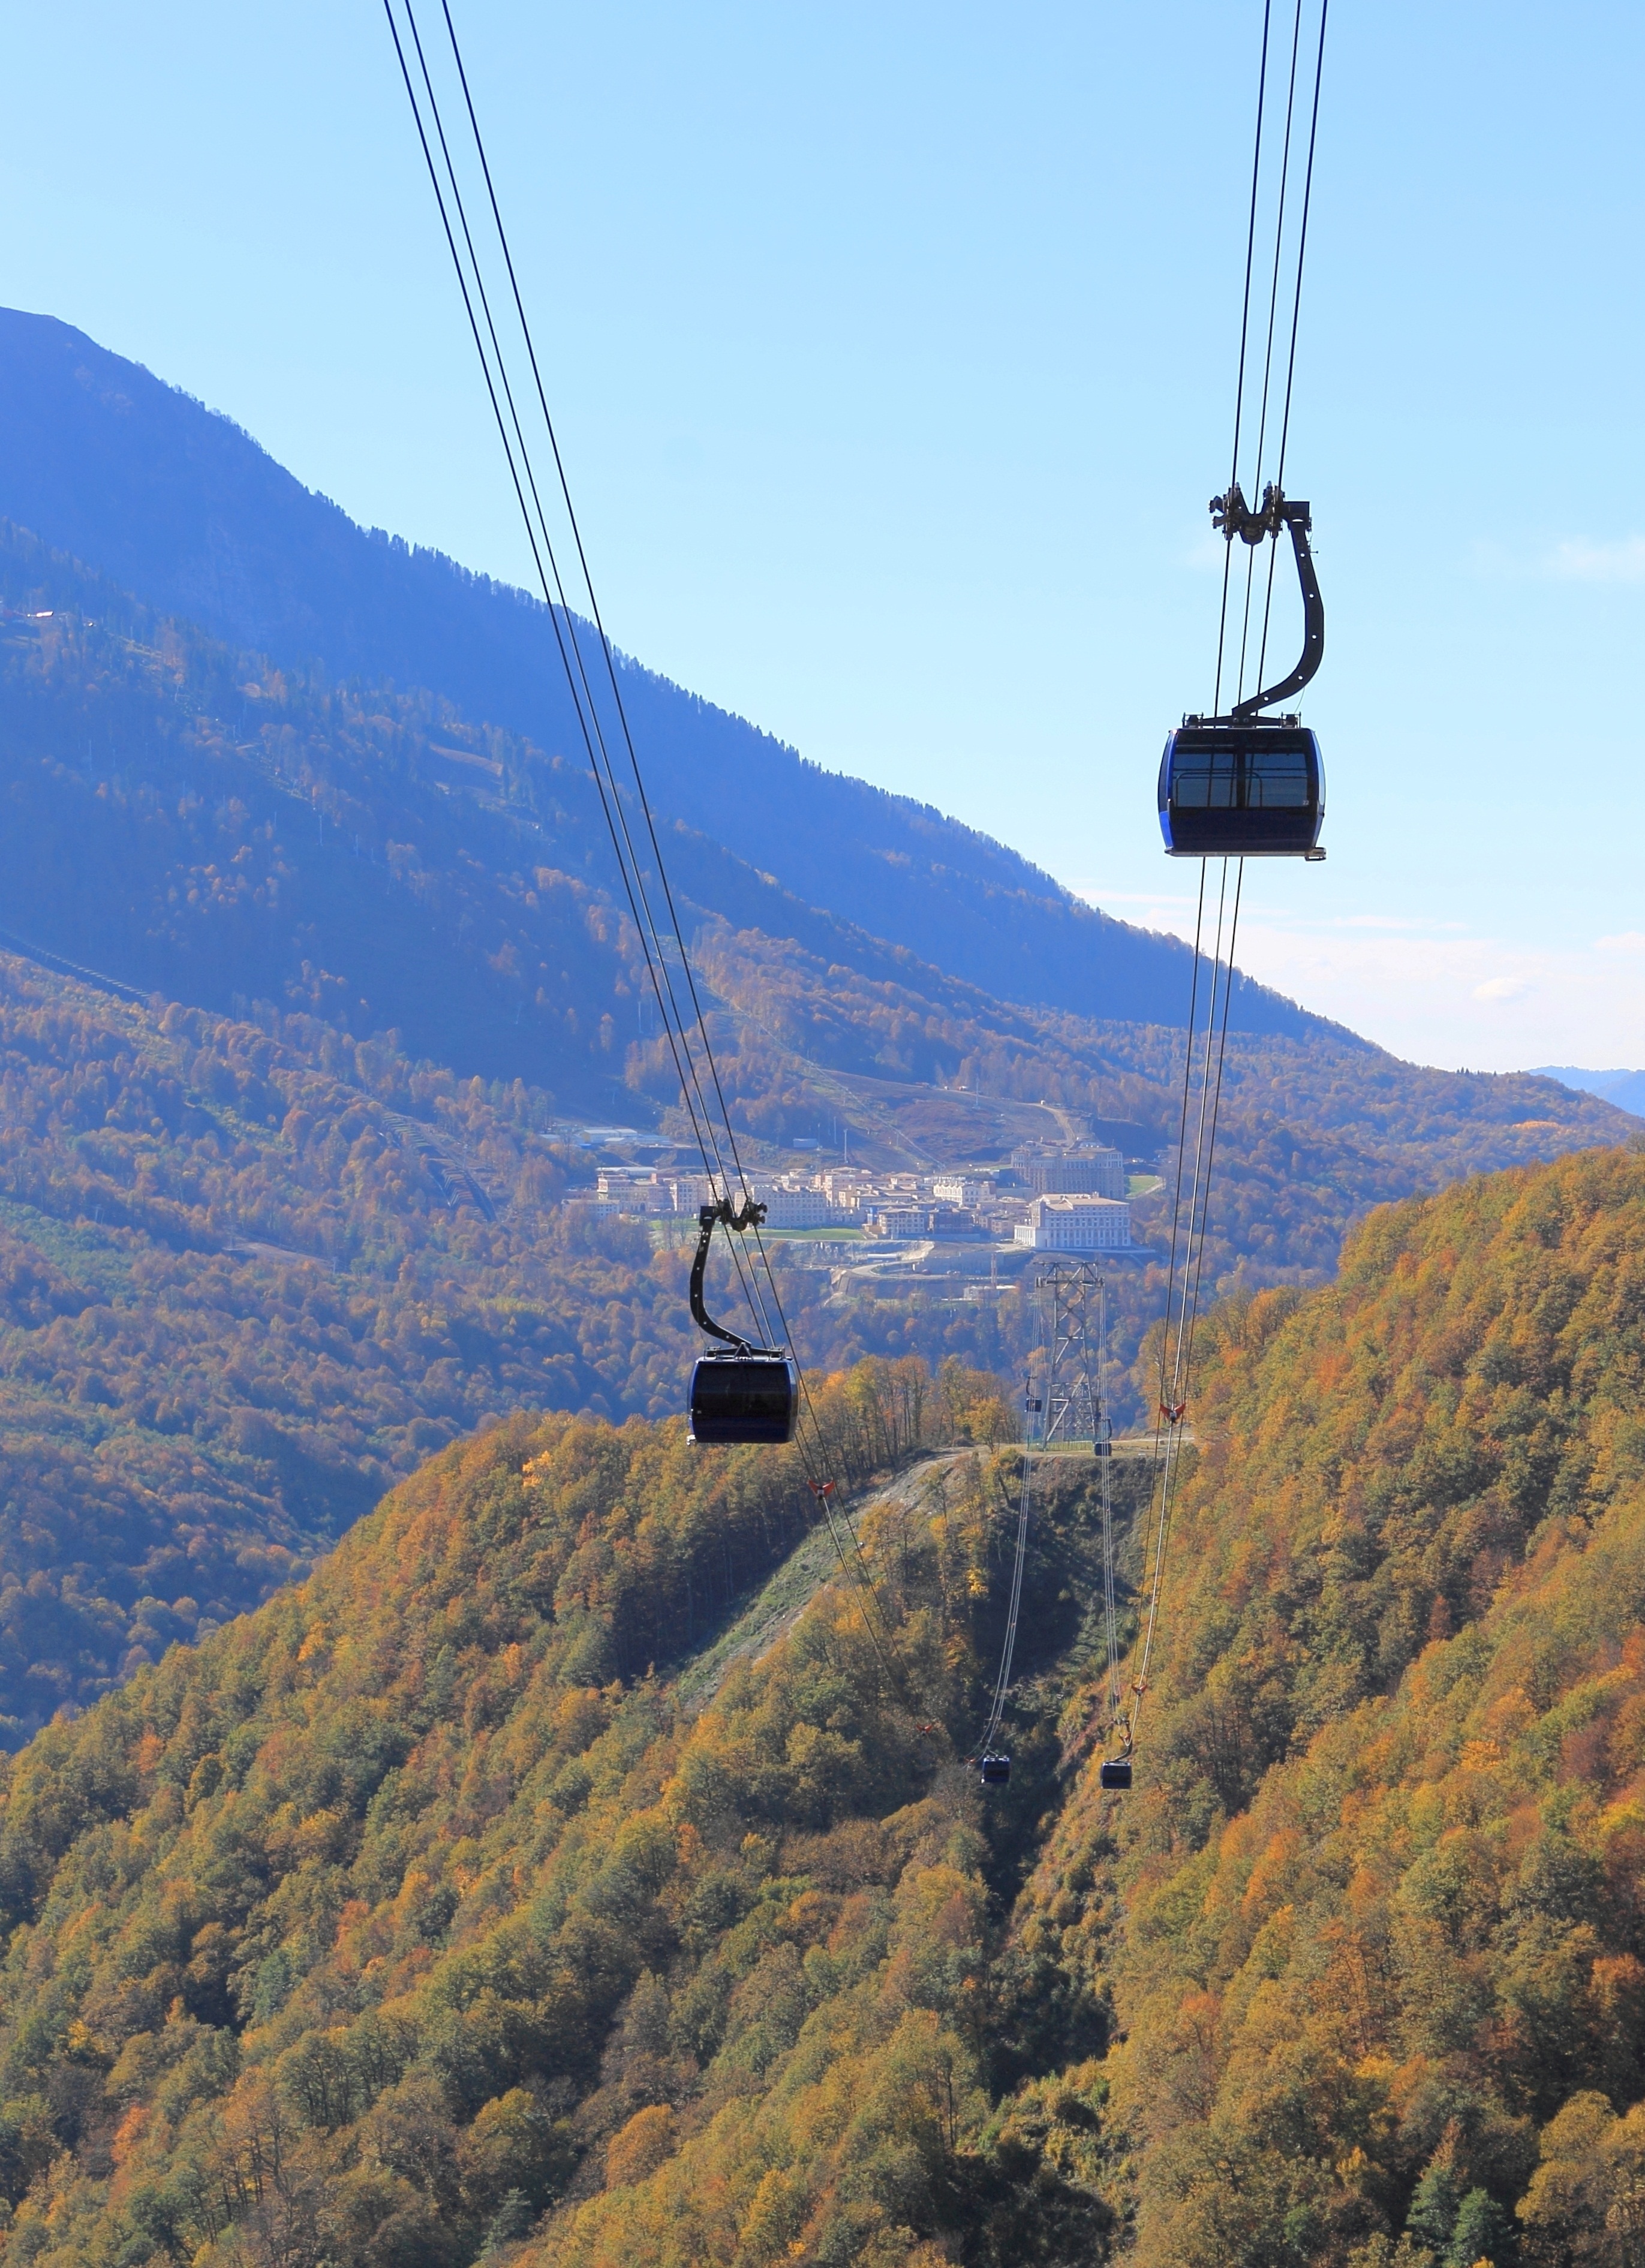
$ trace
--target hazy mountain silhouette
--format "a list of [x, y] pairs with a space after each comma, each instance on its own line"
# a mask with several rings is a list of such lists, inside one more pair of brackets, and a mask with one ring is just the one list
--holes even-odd
[[[235, 423], [51, 317], [0, 309], [0, 513], [94, 567], [142, 600], [286, 664], [319, 664], [332, 674], [431, 688], [469, 715], [528, 735], [552, 755], [582, 752], [544, 608], [527, 593], [469, 572], [443, 556], [355, 524], [332, 502], [306, 490]], [[703, 831], [809, 904], [821, 906], [999, 996], [1110, 1019], [1175, 1024], [1186, 1005], [1190, 956], [1181, 942], [1118, 922], [1082, 903], [1010, 849], [924, 805], [815, 766], [767, 733], [625, 659], [622, 692], [657, 808]], [[1233, 1021], [1251, 1032], [1347, 1034], [1249, 982], [1238, 988]]]
[[1568, 1066], [1535, 1066], [1537, 1075], [1552, 1078], [1577, 1091], [1590, 1093], [1639, 1116], [1645, 1108], [1645, 1071], [1624, 1069], [1590, 1070]]

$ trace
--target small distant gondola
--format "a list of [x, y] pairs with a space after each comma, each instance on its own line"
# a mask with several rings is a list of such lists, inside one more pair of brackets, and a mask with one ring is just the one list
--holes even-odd
[[1128, 1756], [1124, 1758], [1105, 1760], [1100, 1767], [1099, 1779], [1101, 1787], [1106, 1790], [1130, 1790], [1132, 1785], [1132, 1765]]
[[1249, 510], [1236, 484], [1212, 503], [1213, 524], [1229, 542], [1237, 537], [1252, 545], [1287, 528], [1291, 536], [1305, 608], [1302, 658], [1287, 677], [1237, 703], [1227, 716], [1190, 716], [1167, 738], [1160, 770], [1157, 804], [1166, 851], [1174, 857], [1300, 857], [1313, 862], [1326, 856], [1318, 842], [1324, 818], [1324, 777], [1317, 737], [1294, 714], [1260, 714], [1298, 691], [1315, 675], [1324, 654], [1324, 606], [1309, 544], [1311, 514], [1307, 502], [1289, 502], [1271, 484], [1259, 511]]
[[723, 1222], [728, 1230], [741, 1231], [764, 1219], [764, 1207], [749, 1201], [739, 1213], [726, 1198], [699, 1209], [699, 1240], [690, 1282], [690, 1313], [700, 1329], [725, 1343], [724, 1348], [698, 1358], [692, 1372], [690, 1397], [690, 1437], [694, 1444], [778, 1446], [793, 1440], [798, 1414], [799, 1384], [795, 1365], [784, 1350], [757, 1347], [715, 1322], [706, 1313], [704, 1299], [704, 1272], [714, 1226]]
[[1011, 1759], [1008, 1755], [990, 1753], [983, 1756], [978, 1762], [979, 1773], [982, 1783], [986, 1786], [1008, 1784], [1011, 1775]]

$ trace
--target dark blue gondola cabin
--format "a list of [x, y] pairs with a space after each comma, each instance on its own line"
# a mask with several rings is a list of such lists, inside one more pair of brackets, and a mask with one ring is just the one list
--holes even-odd
[[982, 1756], [979, 1761], [980, 1778], [985, 1785], [1001, 1785], [1009, 1782], [1011, 1772], [1011, 1759], [1007, 1754], [989, 1754]]
[[1185, 723], [1168, 737], [1160, 771], [1157, 805], [1167, 853], [1181, 857], [1298, 857], [1315, 859], [1325, 855], [1317, 847], [1324, 815], [1324, 779], [1317, 738], [1294, 718]]
[[1104, 1760], [1100, 1769], [1100, 1785], [1103, 1789], [1129, 1790], [1132, 1784], [1132, 1769], [1130, 1759]]
[[690, 1439], [696, 1444], [720, 1445], [734, 1444], [782, 1445], [794, 1439], [798, 1388], [794, 1364], [778, 1352], [739, 1351], [705, 1355], [694, 1364], [690, 1395]]

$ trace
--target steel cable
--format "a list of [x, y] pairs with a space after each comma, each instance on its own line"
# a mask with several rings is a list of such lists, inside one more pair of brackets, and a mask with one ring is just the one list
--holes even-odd
[[496, 423], [523, 519], [540, 584], [627, 902], [705, 1173], [711, 1173], [712, 1128], [699, 1119], [696, 1103], [701, 1097], [681, 1052], [682, 1036], [666, 984], [654, 959], [650, 926], [644, 917], [620, 837], [619, 823], [601, 775], [594, 732], [579, 696], [574, 663], [567, 652], [561, 616], [553, 601], [557, 567], [543, 568], [546, 532], [540, 533], [527, 499], [528, 468], [519, 462], [498, 394], [502, 374], [494, 374], [475, 309], [479, 278], [472, 290], [458, 247], [446, 200], [389, 0], [384, 2], [408, 96]]
[[[491, 302], [432, 78], [410, 0], [402, 0], [424, 84], [431, 117], [444, 161], [453, 208], [456, 213], [496, 365], [498, 381], [507, 406], [520, 467], [515, 485], [550, 613], [555, 619], [557, 641], [570, 693], [607, 818], [608, 830], [623, 837], [621, 846], [616, 844], [626, 895], [646, 953], [647, 966], [666, 1029], [672, 1022], [671, 1049], [678, 1072], [683, 1057], [685, 1072], [682, 1081], [682, 1093], [706, 1176], [727, 1192], [732, 1189], [732, 1174], [727, 1171], [713, 1115], [708, 1106], [692, 1054], [686, 1020], [674, 992], [667, 938], [653, 913], [645, 887], [644, 869], [633, 839], [577, 631], [577, 618], [572, 608], [549, 527], [504, 352], [491, 310]], [[733, 1257], [756, 1336], [769, 1342], [773, 1335], [758, 1279], [744, 1270], [740, 1248], [733, 1242]], [[513, 284], [513, 269], [473, 110], [448, 10], [446, 19], [479, 155]], [[597, 615], [597, 604], [562, 467], [560, 470], [561, 487], [581, 563], [590, 607]], [[714, 1079], [729, 1148], [744, 1204], [750, 1197], [715, 1070]], [[534, 372], [536, 368], [535, 351], [516, 285], [515, 300]], [[692, 986], [693, 1004], [704, 1049], [708, 1050], [706, 1027]], [[557, 468], [559, 461], [558, 447], [543, 400], [543, 414]], [[678, 935], [676, 917], [673, 937], [690, 979], [690, 967]], [[483, 363], [485, 355], [469, 306], [470, 321]], [[433, 186], [445, 219], [444, 199], [437, 177]], [[542, 556], [547, 556], [553, 584], [542, 572]], [[456, 261], [456, 248], [447, 220], [446, 235]], [[432, 164], [425, 134], [422, 138], [432, 175]], [[468, 294], [461, 261], [457, 261], [460, 280]], [[668, 996], [666, 1006], [658, 987], [659, 978]], [[509, 449], [508, 433], [502, 431], [505, 450]], [[492, 388], [493, 408], [502, 423]], [[556, 598], [559, 601], [559, 615], [555, 616]], [[609, 645], [601, 627], [602, 644]], [[533, 507], [537, 526], [532, 528]], [[537, 553], [541, 536], [542, 556]]]
[[[1272, 370], [1272, 356], [1278, 310], [1297, 71], [1300, 55], [1302, 0], [1297, 0], [1294, 18], [1293, 48], [1288, 76], [1265, 350], [1260, 410], [1251, 485], [1253, 503], [1260, 491]], [[1248, 549], [1248, 570], [1243, 615], [1240, 660], [1236, 700], [1243, 697], [1254, 582], [1255, 547]], [[1263, 650], [1265, 655], [1267, 606], [1271, 601], [1276, 546], [1268, 553], [1267, 601], [1265, 606]], [[1259, 659], [1258, 682], [1260, 687], [1263, 665]]]
[[1104, 1619], [1108, 1661], [1110, 1719], [1118, 1719], [1123, 1698], [1116, 1578], [1116, 1563], [1112, 1495], [1112, 1426], [1108, 1412], [1106, 1284], [1099, 1283], [1097, 1391], [1095, 1405], [1096, 1447], [1101, 1468], [1100, 1487], [1104, 1589]]
[[1031, 1512], [1034, 1450], [1030, 1430], [1025, 1428], [1019, 1497], [1018, 1521], [1006, 1631], [990, 1718], [980, 1744], [981, 1754], [992, 1751], [1000, 1733], [1010, 1687]]
[[[1172, 1356], [1171, 1310], [1168, 1304], [1161, 1366], [1170, 1357], [1170, 1382], [1156, 1419], [1155, 1454], [1159, 1509], [1144, 1544], [1144, 1577], [1148, 1601], [1129, 1732], [1133, 1739], [1147, 1676], [1159, 1610], [1181, 1433], [1181, 1409], [1187, 1398], [1191, 1351], [1188, 1322], [1190, 1287], [1202, 1257], [1203, 1221], [1202, 1191], [1206, 1195], [1211, 1157], [1206, 1138], [1216, 1109], [1212, 1099], [1212, 1051], [1217, 1030], [1217, 1000], [1223, 980], [1222, 939], [1227, 901], [1228, 860], [1222, 860], [1215, 937], [1211, 958], [1212, 983], [1206, 1018], [1189, 1214], [1187, 1244]], [[1179, 1149], [1177, 1168], [1179, 1195], [1185, 1167], [1185, 1152]], [[1190, 1033], [1191, 1057], [1197, 1044], [1197, 1033]], [[1150, 1543], [1153, 1550], [1153, 1574], [1147, 1572]], [[1217, 1090], [1220, 1102], [1221, 1058], [1218, 1055]]]
[[701, 1038], [704, 1054], [713, 1083], [738, 1180], [746, 1197], [748, 1186], [690, 959], [686, 949], [616, 668], [615, 653], [599, 606], [529, 325], [482, 135], [447, 0], [441, 0], [442, 11], [476, 146], [567, 516], [576, 548], [591, 615], [597, 632], [638, 800]]
[[[1243, 867], [1238, 860], [1225, 976], [1221, 947], [1228, 870], [1225, 859], [1199, 1084], [1199, 1103], [1180, 1297], [1177, 1292], [1179, 1225], [1187, 1163], [1185, 1136], [1193, 1063], [1199, 1049], [1197, 1017], [1206, 880], [1202, 866], [1176, 1175], [1170, 1253], [1159, 1367], [1161, 1408], [1155, 1418], [1154, 1452], [1156, 1482], [1143, 1542], [1143, 1579], [1148, 1602], [1127, 1733], [1133, 1737], [1144, 1696], [1157, 1627], [1182, 1440], [1182, 1414], [1191, 1388], [1193, 1343], [1199, 1318], [1233, 990]], [[1296, 0], [1288, 74], [1252, 494], [1260, 490], [1276, 338], [1302, 31], [1302, 0]], [[1271, 27], [1270, 4], [1265, 0], [1236, 406], [1232, 485], [1236, 483], [1241, 453]], [[1316, 151], [1328, 0], [1321, 2], [1280, 437], [1273, 487], [1281, 492], [1293, 399], [1302, 287]], [[1254, 588], [1255, 550], [1252, 546], [1243, 589], [1236, 700], [1243, 698]], [[1215, 708], [1220, 711], [1231, 585], [1229, 555], [1225, 553], [1217, 650]], [[1269, 554], [1256, 682], [1264, 681], [1278, 538]], [[1222, 985], [1220, 1025], [1217, 1012], [1218, 983]]]
[[1228, 953], [1206, 1159], [1206, 1189], [1193, 1278], [1192, 1297], [1187, 1322], [1187, 1364], [1191, 1366], [1192, 1345], [1200, 1302], [1200, 1288], [1209, 1214], [1230, 1008], [1236, 976], [1234, 958], [1243, 890], [1243, 858], [1236, 862], [1235, 896], [1229, 932]]
[[[746, 1204], [751, 1195], [678, 915], [618, 681], [614, 650], [604, 628], [525, 308], [449, 6], [442, 0], [442, 11], [536, 393], [658, 878], [671, 925], [666, 932], [653, 912], [638, 847], [631, 831], [548, 522], [433, 82], [410, 1], [402, 0], [446, 176], [442, 185], [391, 0], [384, 0], [390, 33], [491, 408], [634, 928], [704, 1174], [722, 1191], [730, 1192], [734, 1177]], [[859, 1536], [848, 1521], [852, 1551], [846, 1554], [827, 1492], [801, 1435], [795, 1444], [850, 1589], [858, 1591], [865, 1628], [890, 1685], [909, 1699], [898, 1648], [880, 1607]], [[747, 1270], [735, 1237], [727, 1238], [756, 1331], [766, 1341], [793, 1349], [771, 1261], [755, 1224], [759, 1270]], [[670, 939], [679, 957], [701, 1053], [718, 1104], [718, 1123], [704, 1088], [683, 1010], [675, 992], [668, 948]], [[804, 1415], [818, 1450], [824, 1441], [805, 1375], [796, 1362]], [[468, 254], [473, 281], [458, 247], [458, 229]]]
[[[1281, 432], [1275, 477], [1276, 486], [1282, 488], [1291, 413], [1300, 315], [1300, 304], [1310, 209], [1329, 0], [1321, 0], [1321, 13], [1310, 117], [1309, 134], [1299, 240]], [[1265, 659], [1268, 624], [1265, 607], [1262, 649]], [[1271, 559], [1268, 600], [1272, 602], [1272, 563]]]
[[[1272, 0], [1265, 0], [1253, 160], [1248, 224], [1248, 232], [1229, 487], [1237, 483], [1257, 219], [1258, 214]], [[1213, 711], [1219, 711], [1228, 586], [1228, 551], [1225, 546], [1225, 565]]]

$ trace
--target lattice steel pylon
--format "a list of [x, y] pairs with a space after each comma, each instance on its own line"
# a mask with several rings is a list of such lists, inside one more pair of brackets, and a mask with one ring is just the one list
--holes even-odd
[[1042, 1443], [1048, 1447], [1058, 1440], [1091, 1444], [1099, 1477], [1103, 1576], [1103, 1613], [1107, 1653], [1105, 1742], [1117, 1736], [1120, 1755], [1103, 1763], [1103, 1773], [1125, 1773], [1110, 1784], [1128, 1786], [1132, 1736], [1132, 1718], [1125, 1710], [1121, 1668], [1112, 1477], [1112, 1430], [1108, 1410], [1105, 1279], [1095, 1262], [1055, 1263], [1039, 1273], [1036, 1286], [1042, 1303], [1042, 1358], [1045, 1368]]
[[1042, 1305], [1044, 1418], [1042, 1441], [1047, 1447], [1058, 1442], [1095, 1444], [1107, 1438], [1105, 1381], [1103, 1376], [1106, 1320], [1104, 1278], [1094, 1262], [1060, 1262], [1041, 1270], [1036, 1282]]

